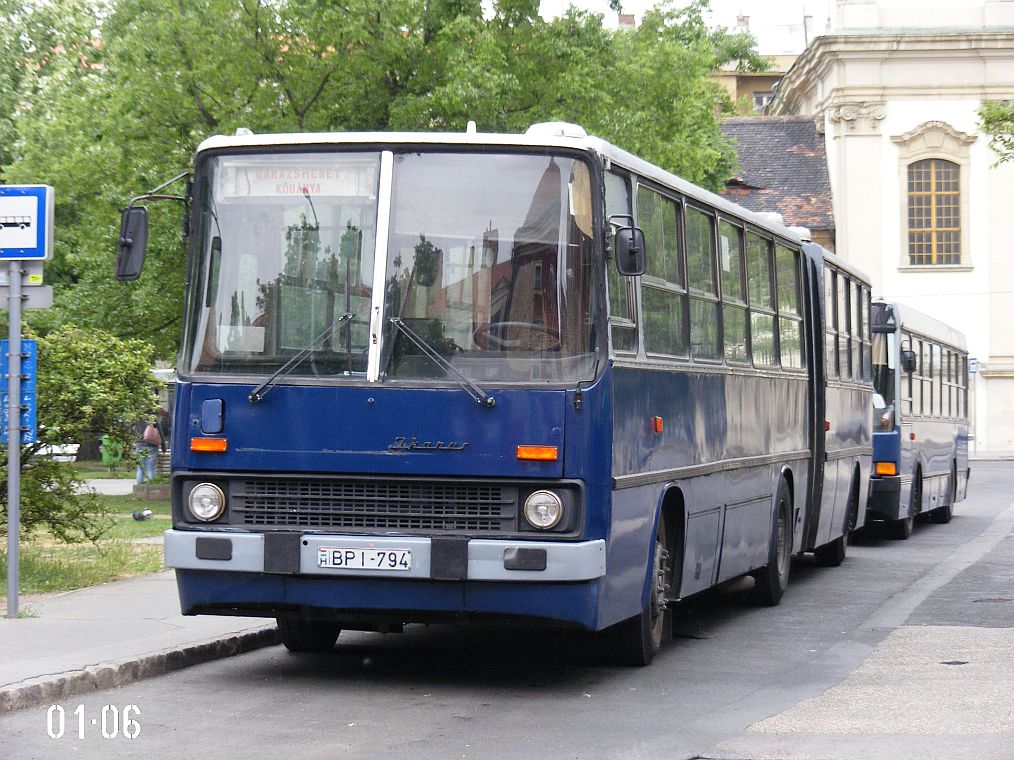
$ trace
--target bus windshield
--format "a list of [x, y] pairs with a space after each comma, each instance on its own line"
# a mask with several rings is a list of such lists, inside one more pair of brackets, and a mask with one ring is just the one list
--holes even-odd
[[258, 375], [275, 371], [298, 352], [312, 345], [317, 349], [290, 371], [293, 376], [366, 375], [369, 315], [372, 296], [380, 162], [379, 154], [301, 154], [262, 156], [226, 156], [210, 159], [198, 191], [200, 222], [200, 282], [193, 294], [189, 371]]
[[874, 390], [883, 398], [886, 405], [890, 406], [895, 403], [895, 376], [896, 370], [895, 347], [896, 337], [894, 333], [874, 333], [872, 340], [872, 359]]
[[591, 269], [593, 237], [589, 170], [583, 162], [561, 156], [419, 153], [396, 158], [385, 290], [386, 351], [381, 364], [389, 379], [444, 378], [447, 372], [390, 321], [397, 319], [466, 376], [477, 382], [531, 382], [579, 379], [590, 375], [595, 352]]
[[[382, 349], [374, 376], [386, 381], [455, 382], [439, 355], [459, 373], [477, 383], [569, 381], [591, 377], [596, 351], [592, 250], [593, 235], [591, 182], [588, 165], [576, 159], [546, 154], [402, 153], [394, 157], [390, 223], [384, 265]], [[258, 376], [282, 370], [285, 377], [366, 378], [370, 359], [370, 315], [374, 299], [381, 157], [379, 152], [222, 156], [206, 160], [197, 184], [199, 266], [191, 302], [190, 337], [184, 365], [191, 372]]]

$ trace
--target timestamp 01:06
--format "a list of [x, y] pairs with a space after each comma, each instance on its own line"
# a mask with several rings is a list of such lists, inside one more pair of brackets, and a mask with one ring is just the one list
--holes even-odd
[[60, 739], [67, 735], [73, 738], [75, 726], [77, 739], [83, 740], [90, 734], [100, 736], [105, 739], [114, 739], [120, 737], [128, 739], [136, 739], [140, 735], [141, 727], [139, 720], [142, 711], [135, 705], [127, 705], [121, 708], [114, 705], [104, 705], [96, 715], [87, 715], [85, 705], [79, 704], [68, 717], [63, 705], [50, 705], [47, 714], [47, 733], [51, 739]]

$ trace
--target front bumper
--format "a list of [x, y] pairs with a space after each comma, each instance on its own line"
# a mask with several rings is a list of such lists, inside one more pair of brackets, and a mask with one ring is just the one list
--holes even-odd
[[[165, 535], [165, 566], [183, 570], [205, 570], [319, 577], [492, 581], [517, 582], [579, 582], [597, 579], [605, 575], [605, 540], [565, 542], [488, 539], [361, 536], [289, 533], [285, 534], [168, 530]], [[411, 567], [406, 570], [324, 568], [318, 566], [318, 549], [325, 548], [411, 550]]]

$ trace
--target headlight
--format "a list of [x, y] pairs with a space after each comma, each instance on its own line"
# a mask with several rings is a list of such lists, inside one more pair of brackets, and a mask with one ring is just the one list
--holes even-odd
[[225, 496], [223, 490], [216, 485], [208, 483], [200, 483], [191, 490], [188, 501], [189, 511], [199, 520], [209, 522], [214, 520], [221, 516], [225, 508]]
[[531, 494], [526, 500], [524, 506], [524, 516], [531, 525], [539, 529], [546, 530], [553, 528], [562, 521], [564, 509], [562, 501], [559, 496], [552, 492], [544, 490], [540, 490]]

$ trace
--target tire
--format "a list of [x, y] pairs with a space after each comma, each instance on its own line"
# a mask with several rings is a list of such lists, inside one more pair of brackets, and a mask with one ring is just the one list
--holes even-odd
[[946, 524], [951, 521], [956, 500], [957, 488], [956, 464], [952, 464], [952, 471], [950, 476], [949, 503], [932, 511], [928, 515], [931, 522], [938, 524]]
[[305, 653], [324, 653], [332, 651], [341, 631], [340, 624], [333, 621], [327, 621], [285, 618], [276, 618], [279, 632], [283, 644], [290, 652]]
[[767, 564], [752, 573], [755, 583], [752, 593], [755, 602], [767, 606], [774, 606], [779, 603], [787, 587], [791, 561], [792, 538], [790, 517], [791, 511], [791, 502], [787, 484], [783, 478], [779, 483], [776, 504], [776, 514], [773, 522]]
[[922, 482], [921, 471], [917, 471], [916, 475], [913, 481], [910, 505], [910, 516], [906, 518], [888, 523], [887, 528], [888, 535], [891, 539], [898, 540], [907, 540], [912, 534], [915, 521], [915, 516], [921, 507], [922, 499]]
[[858, 505], [858, 481], [854, 476], [850, 489], [849, 497], [846, 509], [846, 516], [843, 535], [827, 544], [817, 547], [814, 551], [814, 556], [817, 564], [823, 567], [836, 567], [841, 565], [846, 557], [849, 537], [855, 525]]
[[669, 612], [666, 606], [666, 595], [671, 587], [672, 572], [671, 555], [668, 549], [666, 528], [664, 518], [660, 516], [656, 534], [652, 562], [652, 575], [648, 601], [641, 613], [607, 630], [606, 644], [609, 648], [609, 659], [619, 665], [637, 667], [649, 665], [660, 650], [666, 634], [669, 630]]

